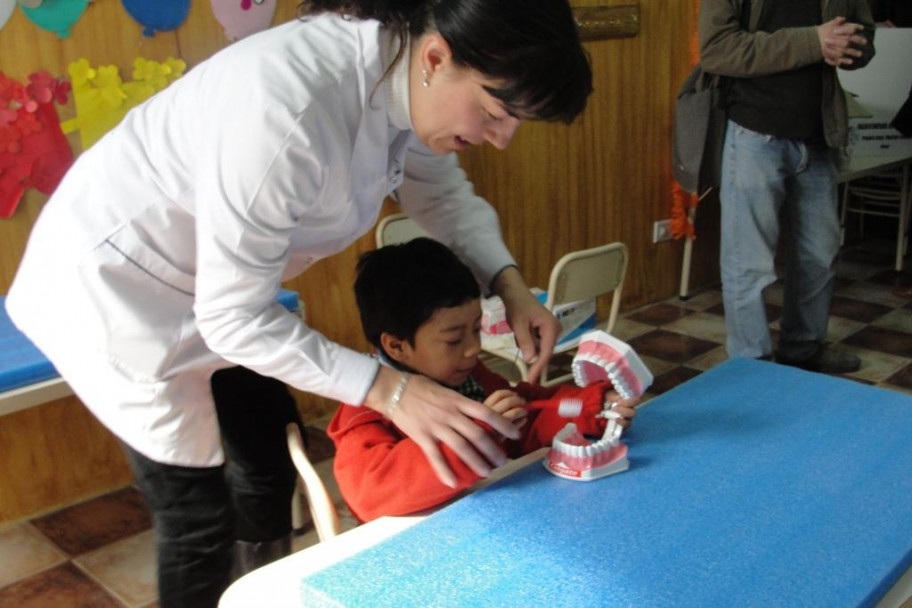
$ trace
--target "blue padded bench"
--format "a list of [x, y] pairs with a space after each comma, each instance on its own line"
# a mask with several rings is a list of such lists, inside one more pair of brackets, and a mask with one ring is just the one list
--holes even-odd
[[12, 323], [6, 310], [5, 304], [6, 296], [0, 296], [0, 416], [70, 395], [72, 391], [59, 375], [57, 371], [48, 359]]
[[[13, 325], [5, 308], [6, 296], [0, 296], [0, 416], [74, 394], [48, 359]], [[300, 312], [302, 307], [297, 293], [291, 290], [281, 289], [278, 296], [279, 303], [292, 312]]]

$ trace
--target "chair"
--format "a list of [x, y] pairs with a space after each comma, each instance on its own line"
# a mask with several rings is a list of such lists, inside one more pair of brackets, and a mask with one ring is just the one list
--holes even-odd
[[286, 427], [287, 444], [292, 461], [303, 482], [308, 504], [319, 538], [321, 542], [337, 536], [341, 533], [340, 519], [336, 508], [322, 480], [307, 456], [299, 426], [295, 423], [289, 423]]
[[404, 213], [397, 213], [385, 217], [379, 222], [375, 232], [376, 244], [378, 248], [388, 245], [404, 243], [418, 237], [422, 237], [433, 238], [413, 220]]
[[[612, 294], [609, 316], [605, 322], [598, 324], [599, 328], [610, 333], [615, 325], [619, 310], [622, 288], [625, 277], [628, 257], [624, 243], [616, 242], [600, 246], [568, 253], [557, 262], [551, 271], [545, 307], [552, 311], [560, 304], [595, 298], [608, 293]], [[528, 367], [518, 354], [517, 348], [513, 346], [506, 348], [485, 348], [486, 352], [511, 362], [517, 367], [523, 380], [528, 380]], [[549, 386], [565, 382], [574, 378], [569, 369], [552, 377], [555, 366], [550, 365], [543, 370], [540, 379], [541, 386]], [[579, 336], [555, 347], [554, 355], [567, 354], [578, 346]]]
[[844, 236], [847, 213], [859, 214], [859, 232], [864, 233], [864, 215], [870, 215], [897, 219], [896, 270], [902, 270], [902, 258], [907, 253], [908, 245], [907, 225], [909, 218], [909, 170], [907, 167], [866, 177], [845, 183], [843, 188], [843, 192], [840, 222]]

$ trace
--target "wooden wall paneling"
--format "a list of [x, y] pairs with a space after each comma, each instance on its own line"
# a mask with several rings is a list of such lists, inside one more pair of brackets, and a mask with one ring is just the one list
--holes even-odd
[[[69, 397], [0, 418], [0, 461], [5, 465], [0, 473], [0, 524], [26, 518], [127, 485], [132, 477], [119, 444], [112, 434], [99, 423], [75, 397]], [[133, 61], [138, 56], [159, 61], [179, 53], [174, 32], [159, 33], [153, 38], [142, 37], [140, 25], [131, 19], [118, 1], [93, 2], [73, 28], [71, 37], [62, 40], [34, 25], [18, 9], [0, 33], [0, 71], [24, 83], [33, 71], [46, 70], [55, 76], [68, 78], [68, 64], [85, 57], [93, 67], [116, 64], [124, 81], [132, 80]], [[24, 250], [29, 232], [48, 197], [34, 190], [27, 190], [12, 218], [0, 219], [0, 293], [7, 293]], [[56, 109], [63, 121], [75, 114], [72, 97], [67, 105]], [[68, 137], [75, 155], [81, 150], [77, 132]], [[65, 312], [66, 294], [60, 294], [61, 312]]]
[[690, 11], [686, 2], [678, 2], [672, 11], [668, 3], [641, 3], [641, 34], [631, 39], [586, 42], [593, 66], [595, 91], [583, 116], [572, 126], [530, 123], [523, 126], [510, 149], [502, 153], [488, 148], [471, 150], [463, 154], [463, 164], [482, 195], [490, 199], [501, 215], [506, 240], [519, 261], [530, 284], [543, 285], [554, 262], [567, 251], [617, 240], [626, 242], [631, 252], [631, 266], [623, 304], [627, 310], [672, 295], [679, 266], [681, 243], [651, 244], [652, 222], [670, 217], [669, 159], [672, 104], [671, 81], [673, 58], [686, 50], [687, 36], [673, 36], [675, 31], [687, 31], [687, 24], [679, 20]]
[[47, 197], [35, 191], [27, 191], [20, 202], [14, 215], [10, 218], [0, 220], [0, 294], [6, 294], [8, 290], [23, 255], [30, 230]]
[[59, 41], [63, 61], [59, 68], [59, 73], [65, 76], [68, 64], [82, 58], [88, 59], [93, 68], [102, 65], [117, 65], [120, 75], [124, 81], [132, 80], [133, 61], [137, 57], [158, 60], [179, 55], [175, 32], [161, 32], [152, 37], [146, 37], [141, 34], [142, 26], [128, 15], [120, 2], [108, 0], [91, 3], [84, 16], [73, 28], [72, 36]]
[[[701, 287], [719, 284], [721, 280], [719, 258], [720, 234], [720, 206], [718, 196], [718, 188], [701, 202], [698, 208], [695, 229], [697, 237], [693, 243], [691, 271], [689, 284], [691, 295]], [[674, 99], [681, 85], [691, 71], [689, 46], [681, 52], [674, 63], [675, 72], [671, 81], [670, 98]], [[697, 24], [697, 12], [690, 3], [682, 3], [679, 8], [679, 20], [687, 25], [689, 32], [696, 32]], [[694, 52], [696, 52], [696, 44], [693, 40]], [[680, 276], [676, 285], [680, 286]]]
[[[479, 191], [498, 209], [507, 242], [520, 263], [530, 285], [544, 286], [553, 263], [567, 251], [615, 240], [625, 241], [631, 252], [630, 272], [624, 299], [625, 310], [674, 295], [679, 280], [681, 242], [651, 244], [652, 222], [670, 216], [669, 164], [672, 105], [677, 88], [688, 71], [688, 35], [692, 26], [693, 0], [641, 1], [639, 33], [632, 38], [586, 42], [595, 73], [595, 91], [585, 115], [574, 125], [525, 124], [508, 150], [501, 152], [489, 147], [462, 154], [463, 165]], [[191, 3], [189, 19], [177, 30], [146, 39], [118, 1], [94, 2], [73, 29], [72, 37], [63, 41], [35, 27], [18, 11], [0, 32], [0, 70], [22, 80], [32, 71], [43, 68], [62, 76], [68, 63], [84, 56], [94, 65], [115, 63], [129, 80], [135, 56], [161, 61], [169, 56], [181, 57], [191, 67], [229, 43], [205, 0]], [[369, 348], [361, 333], [351, 287], [357, 255], [374, 247], [372, 234], [365, 235], [344, 253], [321, 262], [285, 286], [297, 290], [306, 304], [308, 323], [331, 338], [360, 351]], [[29, 190], [13, 218], [0, 221], [0, 294], [8, 290], [30, 229], [47, 197]], [[0, 439], [20, 433], [55, 443], [56, 432], [46, 425], [20, 423], [0, 418]], [[693, 286], [707, 275], [705, 258], [712, 255], [710, 235], [701, 234], [695, 249]], [[307, 416], [331, 412], [336, 403], [299, 392], [296, 396]], [[296, 0], [280, 0], [273, 25], [295, 18]], [[77, 419], [88, 414], [78, 406], [66, 410]], [[71, 105], [58, 109], [63, 119], [73, 115]], [[577, 0], [574, 5], [597, 5], [593, 0]], [[398, 210], [388, 201], [382, 214]], [[120, 450], [106, 456], [114, 463]], [[61, 422], [59, 426], [74, 428], [75, 423]], [[3, 479], [4, 496], [11, 482]], [[58, 402], [42, 407], [62, 407]]]
[[224, 34], [224, 29], [218, 22], [212, 12], [210, 0], [197, 0], [190, 3], [190, 12], [184, 25], [175, 31], [176, 40], [180, 58], [184, 60], [190, 69], [223, 48], [228, 47], [231, 43]]
[[[185, 25], [177, 29], [175, 33], [177, 38], [180, 56], [191, 68], [232, 43], [226, 36], [223, 27], [213, 15], [210, 0], [196, 0], [191, 3], [191, 8]], [[276, 11], [272, 22], [273, 26], [283, 23], [295, 18], [298, 0], [276, 0]]]
[[117, 441], [84, 407], [74, 396], [17, 412], [0, 418], [0, 500], [0, 525], [42, 513], [127, 485], [131, 482], [131, 473]]

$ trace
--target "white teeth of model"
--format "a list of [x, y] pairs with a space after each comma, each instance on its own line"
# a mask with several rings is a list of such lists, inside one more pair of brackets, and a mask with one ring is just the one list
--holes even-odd
[[629, 387], [625, 382], [623, 378], [618, 378], [615, 380], [613, 380], [613, 384], [616, 390], [620, 396], [624, 399], [628, 399], [633, 396], [632, 392]]

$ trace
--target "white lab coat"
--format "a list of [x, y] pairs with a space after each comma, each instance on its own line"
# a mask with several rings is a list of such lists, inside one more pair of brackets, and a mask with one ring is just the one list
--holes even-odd
[[213, 371], [236, 363], [304, 390], [349, 403], [361, 403], [376, 374], [377, 362], [324, 338], [274, 301], [281, 281], [300, 274], [317, 260], [341, 251], [375, 225], [384, 197], [396, 189], [403, 209], [462, 256], [483, 283], [513, 260], [502, 242], [495, 213], [471, 188], [453, 155], [433, 156], [410, 133], [393, 127], [380, 79], [389, 63], [390, 36], [376, 24], [327, 15], [283, 25], [239, 42], [218, 53], [129, 114], [122, 123], [79, 158], [40, 215], [6, 303], [14, 323], [41, 348], [93, 413], [130, 446], [155, 461], [184, 466], [213, 466], [224, 462], [209, 382]]

